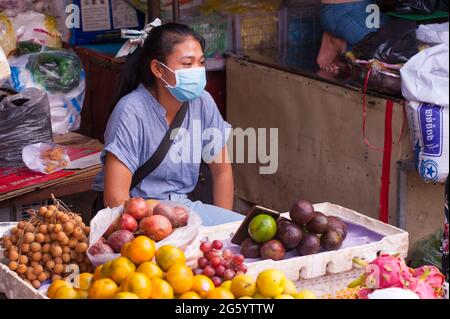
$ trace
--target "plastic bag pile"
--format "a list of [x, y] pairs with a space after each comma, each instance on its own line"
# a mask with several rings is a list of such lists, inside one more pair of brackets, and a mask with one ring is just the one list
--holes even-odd
[[50, 12], [53, 7], [53, 0], [32, 1], [24, 0], [8, 1], [0, 0], [0, 24], [0, 46], [8, 58], [11, 76], [8, 76], [4, 61], [0, 53], [0, 81], [9, 78], [9, 83], [16, 91], [21, 92], [27, 88], [36, 88], [45, 91], [49, 97], [53, 134], [62, 134], [80, 129], [81, 111], [85, 94], [85, 74], [80, 59], [72, 51], [62, 50], [62, 37], [59, 31], [56, 18], [40, 12]]
[[413, 148], [416, 155], [416, 163], [419, 174], [426, 182], [445, 182], [449, 172], [449, 23], [425, 25], [419, 27], [416, 32], [418, 40], [427, 43], [429, 47], [421, 51], [408, 60], [401, 69], [402, 93], [404, 97], [408, 102], [407, 108], [408, 120], [410, 128]]

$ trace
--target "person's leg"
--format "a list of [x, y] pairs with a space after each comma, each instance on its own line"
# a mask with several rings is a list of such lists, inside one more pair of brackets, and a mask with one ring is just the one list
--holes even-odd
[[321, 69], [328, 71], [332, 71], [336, 69], [334, 62], [337, 57], [342, 54], [345, 49], [346, 45], [345, 41], [334, 36], [335, 31], [338, 25], [338, 23], [342, 14], [340, 10], [340, 5], [332, 4], [322, 4], [320, 13], [322, 30], [324, 30], [321, 47], [317, 59], [317, 63]]
[[242, 221], [246, 216], [221, 208], [216, 206], [205, 204], [199, 201], [193, 202], [188, 200], [182, 204], [187, 206], [201, 217], [203, 226], [211, 226], [228, 223], [239, 221]]
[[322, 43], [317, 59], [317, 63], [322, 70], [329, 71], [333, 71], [337, 69], [337, 67], [334, 63], [337, 57], [344, 53], [346, 47], [346, 43], [344, 40], [334, 37], [328, 32], [324, 32], [322, 39]]
[[387, 20], [385, 16], [380, 12], [380, 26], [371, 26], [369, 23], [371, 19], [368, 19], [370, 14], [373, 14], [372, 11], [366, 12], [368, 6], [375, 2], [371, 0], [367, 0], [365, 1], [344, 4], [341, 8], [341, 14], [338, 22], [333, 34], [335, 36], [344, 39], [348, 45], [347, 50], [351, 51], [351, 46], [362, 40], [367, 34], [377, 31]]

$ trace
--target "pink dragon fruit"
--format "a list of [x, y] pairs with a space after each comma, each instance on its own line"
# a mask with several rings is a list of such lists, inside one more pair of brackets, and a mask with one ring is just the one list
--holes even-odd
[[368, 299], [368, 295], [377, 289], [396, 288], [408, 289], [416, 293], [422, 299], [435, 299], [443, 297], [443, 285], [445, 278], [443, 274], [434, 266], [426, 266], [420, 267], [414, 270], [408, 267], [402, 258], [383, 253], [370, 263], [357, 259], [352, 260], [357, 264], [366, 268], [360, 277], [348, 285], [348, 287], [362, 287], [359, 293], [358, 299]]
[[431, 285], [429, 284], [425, 281], [419, 278], [413, 278], [410, 289], [419, 295], [420, 299], [437, 299], [436, 293], [435, 292]]
[[410, 269], [402, 258], [397, 257], [387, 254], [382, 254], [369, 264], [366, 268], [366, 287], [374, 289], [379, 289], [396, 287], [399, 288], [408, 288], [413, 277]]
[[365, 288], [361, 288], [358, 293], [358, 299], [368, 299], [368, 295], [372, 293], [374, 291], [373, 289]]
[[[422, 282], [430, 286], [434, 293], [435, 297], [441, 298], [444, 292], [443, 289], [443, 285], [445, 280], [445, 276], [434, 266], [421, 266], [423, 267], [416, 268], [413, 273], [414, 277], [417, 279], [417, 283], [415, 283], [415, 289], [419, 289], [421, 290], [424, 288], [420, 288], [423, 286]], [[418, 292], [419, 296], [421, 294]], [[431, 298], [426, 298], [429, 299]]]

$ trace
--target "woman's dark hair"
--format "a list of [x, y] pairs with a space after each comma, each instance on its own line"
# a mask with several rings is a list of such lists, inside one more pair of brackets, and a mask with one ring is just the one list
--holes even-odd
[[175, 46], [185, 41], [187, 37], [192, 37], [199, 42], [203, 51], [205, 48], [205, 42], [203, 38], [187, 25], [176, 23], [168, 23], [161, 26], [153, 28], [146, 39], [143, 47], [138, 47], [135, 52], [127, 57], [125, 64], [121, 73], [119, 89], [112, 108], [113, 109], [120, 99], [134, 90], [141, 84], [150, 87], [155, 83], [155, 78], [150, 68], [150, 61], [157, 60], [166, 63], [166, 58], [172, 53]]

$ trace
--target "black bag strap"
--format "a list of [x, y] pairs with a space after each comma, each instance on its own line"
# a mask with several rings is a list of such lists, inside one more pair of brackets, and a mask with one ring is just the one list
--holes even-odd
[[137, 186], [140, 182], [154, 171], [162, 162], [166, 156], [169, 150], [173, 143], [174, 142], [170, 139], [172, 132], [181, 127], [187, 113], [189, 107], [189, 103], [185, 102], [179, 110], [170, 127], [157, 149], [148, 161], [143, 165], [137, 169], [133, 176], [130, 190]]

